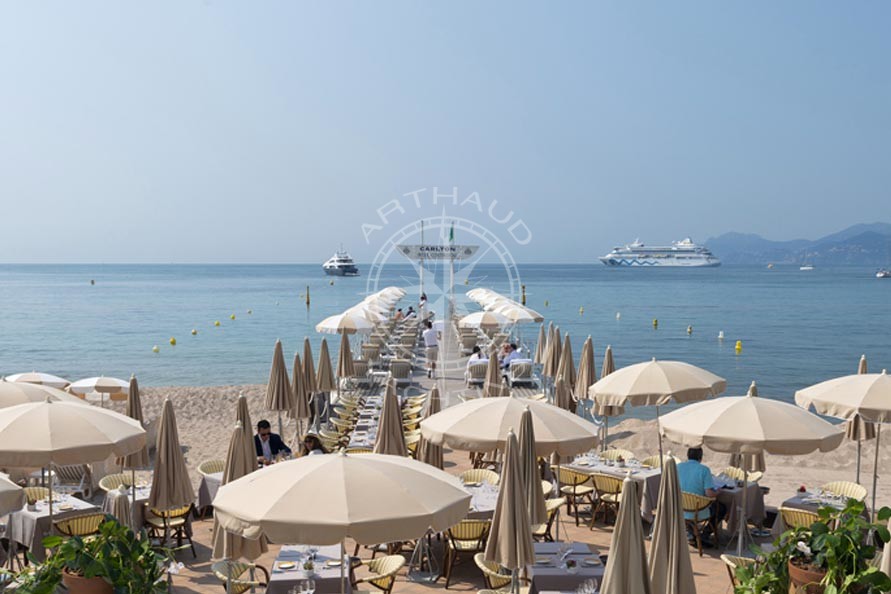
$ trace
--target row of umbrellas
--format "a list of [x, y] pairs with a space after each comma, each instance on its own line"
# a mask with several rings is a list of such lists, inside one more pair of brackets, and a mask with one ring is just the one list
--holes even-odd
[[388, 320], [390, 311], [394, 308], [396, 303], [406, 295], [405, 290], [397, 287], [387, 287], [367, 296], [360, 302], [338, 314], [324, 319], [316, 327], [316, 331], [321, 333], [338, 334], [369, 334], [375, 329], [377, 325]]
[[113, 400], [125, 400], [129, 391], [129, 381], [107, 376], [99, 376], [82, 379], [73, 382], [55, 375], [42, 372], [35, 371], [24, 373], [19, 373], [6, 376], [3, 380], [7, 382], [33, 384], [66, 390], [70, 393], [89, 400], [95, 400], [97, 395], [99, 402], [103, 404], [106, 396]]

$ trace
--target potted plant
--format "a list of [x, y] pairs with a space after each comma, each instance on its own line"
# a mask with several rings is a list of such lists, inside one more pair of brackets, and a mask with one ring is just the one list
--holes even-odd
[[314, 561], [310, 558], [303, 563], [304, 578], [305, 577], [309, 578], [313, 576], [314, 570]]
[[172, 557], [172, 550], [154, 548], [144, 531], [138, 536], [128, 528], [122, 525], [112, 516], [108, 516], [100, 525], [98, 534], [86, 538], [51, 536], [44, 539], [43, 544], [46, 548], [53, 549], [48, 559], [31, 573], [22, 576], [18, 591], [33, 594], [53, 594], [61, 583], [72, 594], [160, 594], [167, 591], [166, 572], [168, 563]]
[[787, 594], [791, 592], [802, 592], [808, 594], [866, 594], [891, 591], [891, 579], [872, 564], [878, 549], [870, 542], [876, 536], [886, 543], [891, 537], [885, 523], [891, 515], [891, 508], [882, 508], [878, 515], [879, 522], [874, 524], [866, 519], [864, 503], [850, 499], [842, 510], [824, 506], [818, 512], [820, 519], [807, 528], [796, 528], [785, 531], [775, 542], [773, 551], [765, 555], [760, 555], [753, 566], [739, 568], [736, 573], [738, 584], [735, 590], [736, 594]]

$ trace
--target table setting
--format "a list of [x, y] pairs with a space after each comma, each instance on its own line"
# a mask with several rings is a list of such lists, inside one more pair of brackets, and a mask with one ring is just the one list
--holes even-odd
[[[269, 586], [266, 591], [269, 594], [338, 594], [341, 590], [341, 548], [339, 544], [321, 547], [302, 545], [283, 545], [271, 569]], [[345, 592], [351, 592], [349, 568], [344, 568]]]
[[577, 591], [584, 590], [585, 594], [594, 592], [602, 579], [605, 568], [596, 552], [587, 543], [573, 542], [555, 542], [551, 543], [534, 543], [535, 562], [527, 567], [527, 575], [530, 581], [530, 594], [538, 594], [545, 591]]

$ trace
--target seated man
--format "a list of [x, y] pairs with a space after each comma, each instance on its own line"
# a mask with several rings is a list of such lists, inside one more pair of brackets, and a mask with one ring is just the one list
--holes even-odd
[[291, 455], [291, 449], [286, 446], [280, 436], [271, 432], [271, 426], [268, 420], [260, 420], [257, 425], [257, 433], [254, 437], [255, 447], [259, 465], [264, 465], [273, 463], [277, 455], [282, 454]]
[[504, 344], [503, 356], [500, 357], [501, 368], [506, 371], [508, 371], [513, 360], [520, 358], [516, 343]]
[[[703, 452], [702, 448], [689, 448], [687, 452], [687, 461], [677, 464], [677, 471], [681, 491], [715, 499], [718, 493], [710, 469], [705, 465], [701, 463]], [[716, 523], [720, 523], [724, 514], [723, 506], [715, 501], [707, 512], [700, 512], [700, 518], [715, 514]], [[685, 512], [685, 518], [691, 521], [694, 517], [692, 512]]]

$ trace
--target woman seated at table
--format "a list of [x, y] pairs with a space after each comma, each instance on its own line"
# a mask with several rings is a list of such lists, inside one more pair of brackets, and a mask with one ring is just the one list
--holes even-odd
[[303, 438], [303, 446], [301, 449], [301, 456], [306, 456], [326, 454], [329, 453], [324, 447], [317, 435], [310, 433]]

